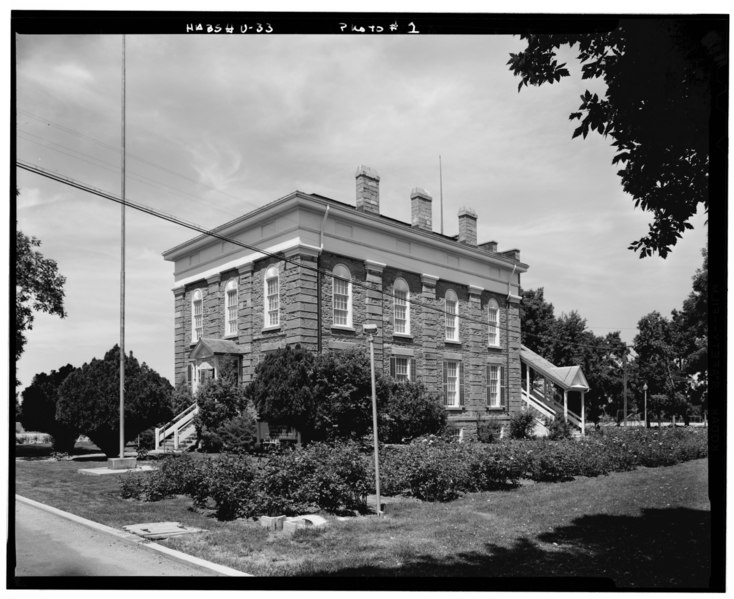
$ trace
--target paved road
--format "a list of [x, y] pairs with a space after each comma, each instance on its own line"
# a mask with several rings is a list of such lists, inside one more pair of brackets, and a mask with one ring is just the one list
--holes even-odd
[[98, 531], [16, 500], [15, 514], [16, 562], [15, 576], [212, 576], [216, 574], [208, 570], [185, 564], [106, 533]]

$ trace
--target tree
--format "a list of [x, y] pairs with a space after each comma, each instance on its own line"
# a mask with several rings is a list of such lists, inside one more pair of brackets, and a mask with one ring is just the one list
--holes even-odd
[[[116, 344], [102, 359], [94, 359], [73, 372], [61, 384], [57, 406], [57, 418], [67, 425], [76, 426], [85, 434], [108, 456], [119, 455], [119, 394], [120, 378], [119, 374], [120, 349]], [[172, 417], [171, 400], [172, 388], [169, 382], [144, 363], [140, 364], [131, 352], [125, 358], [125, 416], [124, 437], [126, 442], [135, 438], [140, 432], [168, 421]]]
[[237, 445], [248, 446], [255, 442], [255, 421], [246, 411], [248, 401], [244, 389], [238, 382], [236, 367], [225, 366], [220, 369], [218, 378], [206, 380], [196, 392], [196, 400], [199, 410], [194, 420], [198, 436], [205, 451], [231, 450]]
[[75, 369], [70, 363], [57, 370], [53, 370], [49, 373], [40, 373], [35, 375], [30, 386], [23, 391], [23, 408], [20, 422], [26, 430], [42, 432], [52, 435], [53, 440], [53, 450], [70, 454], [80, 433], [78, 426], [61, 422], [57, 417], [57, 405], [59, 398], [59, 388], [63, 382]]
[[172, 409], [175, 416], [181, 413], [191, 406], [195, 401], [192, 391], [190, 386], [184, 377], [180, 377], [175, 386], [172, 396]]
[[384, 407], [378, 414], [378, 427], [380, 441], [387, 443], [403, 443], [426, 434], [439, 434], [446, 426], [447, 416], [445, 407], [441, 398], [435, 394], [429, 393], [421, 381], [395, 382], [390, 387], [389, 394]]
[[521, 290], [522, 299], [520, 304], [521, 336], [521, 343], [533, 351], [541, 355], [547, 355], [553, 338], [553, 328], [555, 323], [554, 308], [552, 304], [545, 301], [543, 287], [537, 289]]
[[587, 91], [582, 95], [579, 110], [570, 114], [570, 119], [581, 121], [572, 135], [586, 137], [591, 130], [611, 139], [616, 151], [612, 163], [625, 165], [618, 171], [624, 191], [631, 195], [635, 206], [653, 215], [648, 234], [628, 246], [643, 258], [656, 252], [664, 259], [685, 230], [693, 228], [690, 222], [700, 204], [708, 211], [709, 201], [708, 177], [710, 124], [713, 86], [718, 77], [726, 73], [725, 35], [720, 25], [709, 20], [664, 18], [648, 19], [620, 19], [615, 30], [580, 34], [522, 34], [528, 45], [522, 52], [510, 55], [510, 70], [521, 79], [518, 87], [557, 82], [570, 75], [565, 63], [558, 64], [557, 52], [562, 46], [577, 47], [583, 79], [601, 78], [607, 86], [603, 97]]
[[253, 379], [246, 388], [246, 396], [251, 400], [259, 418], [270, 423], [298, 428], [304, 434], [313, 424], [313, 395], [311, 380], [315, 359], [315, 355], [299, 346], [292, 347], [288, 346], [265, 355], [256, 367]]
[[16, 234], [16, 288], [15, 321], [16, 328], [15, 339], [15, 361], [19, 360], [25, 348], [26, 340], [25, 331], [32, 329], [35, 310], [57, 315], [63, 319], [66, 315], [63, 304], [65, 277], [59, 274], [57, 264], [54, 260], [46, 258], [36, 248], [40, 247], [41, 241], [34, 237], [28, 237], [17, 229]]

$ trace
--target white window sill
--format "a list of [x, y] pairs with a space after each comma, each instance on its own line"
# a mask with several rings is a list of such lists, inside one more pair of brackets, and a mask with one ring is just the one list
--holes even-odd
[[488, 344], [488, 349], [501, 349], [501, 345], [499, 344]]
[[500, 406], [486, 406], [486, 409], [489, 411], [504, 411], [505, 409], [504, 407]]
[[413, 340], [413, 335], [409, 333], [400, 333], [394, 332], [393, 335], [394, 338], [398, 338], [405, 339]]
[[462, 411], [464, 408], [464, 406], [456, 405], [458, 406], [445, 406], [445, 409], [449, 411]]
[[355, 332], [355, 328], [353, 326], [343, 325], [332, 325], [331, 328], [333, 330], [338, 330], [342, 331]]
[[236, 333], [232, 333], [224, 336], [224, 339], [229, 339], [236, 338], [240, 335], [239, 334], [237, 331]]
[[262, 332], [266, 332], [277, 331], [281, 329], [281, 325], [276, 325], [272, 326], [264, 327], [262, 329]]
[[450, 344], [461, 345], [461, 341], [460, 340], [452, 339], [445, 339], [445, 343]]

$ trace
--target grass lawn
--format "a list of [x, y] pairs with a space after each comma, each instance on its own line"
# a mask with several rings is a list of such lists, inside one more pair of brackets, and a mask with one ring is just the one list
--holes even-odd
[[610, 579], [618, 587], [651, 588], [703, 588], [708, 585], [710, 570], [710, 505], [708, 499], [708, 461], [703, 459], [668, 467], [636, 470], [597, 478], [580, 478], [570, 482], [526, 484], [515, 490], [471, 494], [448, 504], [412, 502], [390, 504], [385, 518], [363, 517], [341, 520], [331, 517], [328, 528], [300, 531], [290, 538], [269, 532], [252, 521], [219, 522], [207, 514], [192, 510], [190, 499], [182, 497], [149, 504], [119, 498], [117, 476], [93, 477], [78, 474], [77, 469], [95, 464], [64, 461], [16, 460], [16, 493], [114, 527], [136, 523], [173, 520], [203, 528], [208, 532], [161, 541], [170, 547], [256, 575], [265, 576], [474, 577], [585, 577]]

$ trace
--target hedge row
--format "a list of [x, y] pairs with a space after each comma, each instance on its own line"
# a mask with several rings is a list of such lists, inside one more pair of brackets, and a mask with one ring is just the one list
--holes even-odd
[[284, 451], [259, 458], [243, 454], [223, 455], [215, 459], [197, 459], [187, 455], [169, 457], [163, 460], [159, 470], [149, 475], [131, 474], [121, 480], [121, 493], [123, 497], [154, 501], [180, 494], [190, 496], [197, 507], [204, 507], [211, 498], [215, 505], [216, 516], [220, 519], [245, 518], [266, 515], [295, 515], [317, 511], [364, 510], [366, 506], [366, 496], [371, 490], [367, 461], [355, 443], [339, 442], [334, 444], [314, 443], [302, 449]]
[[451, 443], [436, 438], [419, 440], [406, 447], [389, 447], [383, 454], [381, 469], [382, 486], [386, 495], [406, 495], [429, 501], [450, 501], [467, 492], [486, 491], [515, 486], [524, 478], [540, 482], [553, 482], [570, 480], [578, 476], [594, 477], [616, 471], [626, 471], [641, 466], [655, 467], [671, 465], [684, 461], [708, 456], [707, 432], [690, 429], [663, 429], [656, 431], [642, 429], [618, 430], [595, 434], [580, 439], [507, 441], [496, 444], [466, 443]]
[[[663, 466], [707, 456], [707, 431], [689, 429], [633, 430], [616, 429], [576, 440], [510, 440], [495, 444], [450, 442], [436, 437], [423, 438], [403, 447], [387, 446], [381, 452], [381, 490], [384, 495], [406, 495], [429, 501], [450, 501], [466, 493], [512, 488], [522, 479], [550, 482], [568, 480], [578, 476], [592, 477], [642, 466]], [[122, 480], [121, 495], [152, 501], [179, 494], [187, 495], [200, 507], [213, 500], [219, 519], [268, 515], [294, 515], [316, 511], [365, 510], [366, 495], [374, 489], [374, 474], [371, 454], [362, 453], [357, 445], [348, 441], [332, 444], [314, 443], [306, 447], [257, 458], [246, 455], [223, 455], [215, 459], [195, 459], [189, 455], [170, 457], [163, 461], [159, 470], [149, 475], [129, 475]]]

